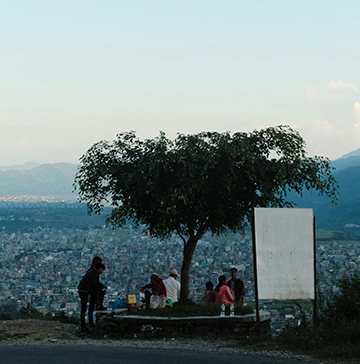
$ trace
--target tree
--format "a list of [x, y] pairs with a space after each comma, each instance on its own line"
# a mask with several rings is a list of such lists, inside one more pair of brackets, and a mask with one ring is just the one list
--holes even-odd
[[146, 231], [150, 236], [164, 238], [177, 234], [182, 240], [184, 245], [181, 275], [181, 300], [187, 300], [189, 291], [189, 276], [191, 263], [194, 251], [199, 240], [208, 231], [218, 235], [228, 231], [242, 231], [251, 219], [255, 207], [292, 207], [292, 202], [287, 200], [287, 192], [294, 190], [301, 195], [304, 189], [315, 189], [331, 198], [333, 203], [337, 198], [337, 184], [332, 174], [332, 168], [327, 158], [319, 157], [310, 158], [306, 156], [305, 143], [299, 133], [286, 126], [279, 126], [249, 133], [231, 133], [204, 132], [193, 135], [179, 135], [172, 141], [166, 138], [164, 133], [153, 139], [141, 140], [132, 132], [120, 133], [112, 143], [101, 141], [93, 145], [80, 159], [81, 163], [77, 172], [74, 185], [79, 191], [79, 201], [88, 203], [88, 212], [100, 213], [107, 202], [114, 206], [111, 214], [107, 218], [107, 222], [114, 227], [119, 227], [126, 223], [126, 219], [131, 219], [138, 225], [144, 225]]

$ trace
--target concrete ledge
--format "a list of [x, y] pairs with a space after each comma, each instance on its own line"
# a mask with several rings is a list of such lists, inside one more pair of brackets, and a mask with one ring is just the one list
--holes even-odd
[[[257, 334], [256, 314], [232, 317], [228, 316], [222, 317], [218, 316], [180, 317], [162, 317], [148, 316], [108, 314], [99, 317], [97, 324], [97, 329], [102, 333], [114, 338], [161, 338], [184, 337], [217, 338], [230, 338], [234, 339]], [[270, 313], [261, 310], [259, 327], [261, 332], [270, 332]]]

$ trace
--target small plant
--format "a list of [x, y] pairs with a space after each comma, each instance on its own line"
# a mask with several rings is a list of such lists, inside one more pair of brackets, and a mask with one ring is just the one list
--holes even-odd
[[[68, 315], [63, 311], [58, 311], [54, 313], [49, 312], [45, 315], [41, 313], [29, 304], [27, 306], [23, 307], [19, 310], [18, 317], [20, 319], [36, 319], [52, 321], [58, 321], [62, 323], [72, 324], [79, 325], [80, 323], [80, 318], [76, 316], [72, 316]], [[1, 320], [1, 315], [0, 318]]]
[[4, 321], [7, 320], [12, 320], [13, 318], [11, 314], [6, 312], [0, 312], [0, 320]]
[[72, 316], [68, 315], [63, 311], [58, 311], [53, 314], [52, 313], [48, 313], [45, 317], [46, 320], [57, 321], [64, 323], [71, 324], [80, 325], [80, 318], [76, 316]]
[[45, 316], [37, 310], [32, 306], [29, 304], [26, 305], [28, 306], [23, 306], [19, 311], [18, 319], [41, 319]]

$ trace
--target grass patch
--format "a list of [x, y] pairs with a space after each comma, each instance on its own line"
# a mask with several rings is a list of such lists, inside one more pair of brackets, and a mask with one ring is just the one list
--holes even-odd
[[334, 232], [330, 230], [316, 230], [315, 234], [316, 236], [316, 240], [326, 240], [324, 241], [333, 240], [334, 238]]
[[291, 300], [274, 300], [270, 303], [266, 303], [266, 310], [278, 310], [290, 307], [298, 308], [299, 307], [307, 309], [312, 310], [313, 305], [311, 301], [309, 300], [295, 300], [297, 301]]
[[[220, 312], [221, 310], [220, 305], [210, 304], [204, 304], [190, 303], [184, 304], [176, 303], [173, 308], [168, 307], [163, 309], [143, 309], [134, 314], [141, 316], [173, 317], [181, 317], [204, 316], [220, 316]], [[253, 307], [248, 304], [242, 305], [235, 306], [235, 315], [243, 315], [250, 314], [254, 313]], [[228, 305], [225, 310], [227, 317], [230, 313], [230, 309]]]
[[359, 244], [359, 240], [340, 240], [339, 243], [339, 245], [352, 245]]
[[330, 243], [335, 242], [341, 245], [352, 245], [360, 243], [360, 232], [351, 230], [316, 230], [316, 241], [317, 245]]

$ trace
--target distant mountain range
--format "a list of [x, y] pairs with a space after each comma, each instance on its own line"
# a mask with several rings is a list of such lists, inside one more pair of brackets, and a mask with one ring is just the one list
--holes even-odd
[[[337, 205], [331, 204], [330, 199], [324, 196], [320, 196], [314, 191], [306, 191], [302, 198], [294, 193], [290, 193], [290, 198], [295, 202], [297, 207], [304, 208], [313, 208], [317, 223], [316, 224], [318, 228], [338, 229], [347, 226], [360, 225], [360, 148], [340, 158], [331, 162], [335, 169], [334, 174], [339, 184], [339, 188], [340, 196]], [[29, 162], [21, 165], [2, 167], [0, 165], [0, 200], [12, 196], [49, 196], [68, 197], [75, 200], [77, 195], [73, 191], [73, 184], [78, 165], [67, 163], [45, 164], [39, 164], [35, 162]]]
[[331, 162], [332, 166], [335, 168], [334, 175], [339, 185], [339, 198], [336, 205], [331, 203], [330, 199], [325, 196], [319, 196], [316, 191], [305, 191], [302, 197], [294, 193], [289, 194], [290, 199], [295, 202], [297, 208], [313, 208], [317, 228], [334, 229], [341, 229], [345, 227], [351, 228], [352, 227], [360, 228], [360, 148], [340, 158]]
[[0, 167], [0, 197], [17, 196], [31, 195], [32, 196], [74, 196], [72, 186], [77, 169], [77, 165], [68, 163], [44, 164], [39, 164], [34, 162], [31, 162], [21, 165], [5, 167]]
[[360, 148], [356, 150], [351, 152], [332, 162], [333, 167], [335, 167], [337, 171], [338, 172], [342, 170], [350, 167], [359, 166], [360, 164]]

